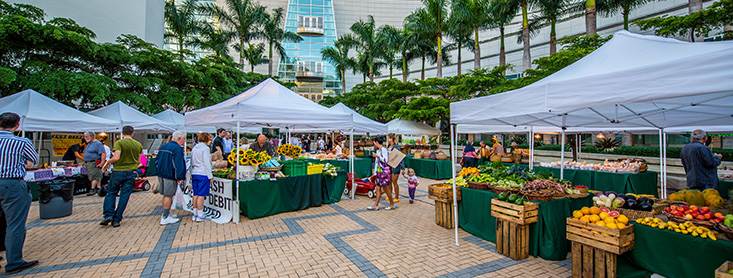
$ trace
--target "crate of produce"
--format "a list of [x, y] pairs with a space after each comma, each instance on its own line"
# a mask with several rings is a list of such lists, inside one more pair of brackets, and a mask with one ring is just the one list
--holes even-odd
[[525, 202], [521, 205], [499, 200], [495, 198], [491, 200], [491, 215], [495, 218], [521, 225], [529, 224], [537, 222], [538, 218], [538, 204], [530, 202]]
[[447, 229], [451, 229], [454, 228], [454, 211], [453, 202], [449, 201], [435, 200], [435, 220], [436, 224]]
[[289, 160], [283, 162], [283, 166], [282, 171], [286, 176], [303, 176], [307, 174], [307, 162], [298, 160]]
[[633, 225], [629, 225], [625, 226], [621, 229], [614, 229], [592, 223], [588, 223], [574, 218], [568, 218], [566, 221], [566, 236], [569, 241], [576, 242], [602, 250], [614, 254], [620, 255], [633, 248], [634, 240]]
[[571, 269], [573, 278], [587, 278], [600, 277], [613, 278], [617, 277], [617, 265], [618, 255], [613, 253], [584, 244], [573, 241], [571, 243], [571, 258], [572, 264]]
[[325, 164], [311, 164], [307, 166], [307, 175], [312, 175], [321, 174], [323, 173], [324, 165]]
[[[428, 185], [428, 196], [429, 198], [437, 201], [450, 202], [453, 200], [453, 194], [452, 185], [448, 184], [441, 183], [439, 184]], [[461, 187], [457, 187], [457, 191], [456, 192], [457, 196], [457, 200], [461, 200]]]
[[715, 278], [733, 278], [733, 261], [725, 261], [721, 266], [716, 269], [715, 274]]

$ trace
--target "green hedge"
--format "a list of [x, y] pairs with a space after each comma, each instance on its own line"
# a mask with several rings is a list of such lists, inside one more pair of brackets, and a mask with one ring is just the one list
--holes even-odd
[[[610, 151], [604, 151], [593, 146], [582, 146], [582, 153], [600, 153], [631, 156], [640, 157], [659, 157], [659, 147], [643, 146], [621, 146]], [[713, 148], [713, 152], [723, 154], [723, 161], [733, 161], [733, 149], [727, 149]], [[667, 156], [670, 158], [680, 158], [681, 148], [679, 147], [667, 147]], [[560, 144], [548, 144], [535, 147], [536, 150], [560, 151], [561, 149]], [[566, 150], [570, 151], [570, 146], [566, 144]], [[523, 145], [524, 149], [529, 146]]]

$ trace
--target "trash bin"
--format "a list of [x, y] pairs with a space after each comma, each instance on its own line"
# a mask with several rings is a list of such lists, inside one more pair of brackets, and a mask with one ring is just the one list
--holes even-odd
[[65, 217], [72, 214], [73, 204], [73, 196], [75, 180], [71, 179], [59, 179], [39, 183], [39, 213], [41, 219], [49, 219]]

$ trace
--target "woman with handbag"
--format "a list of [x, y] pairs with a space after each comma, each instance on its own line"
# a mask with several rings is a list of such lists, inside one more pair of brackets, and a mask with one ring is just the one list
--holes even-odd
[[395, 208], [391, 192], [390, 183], [391, 185], [391, 168], [388, 163], [389, 157], [389, 152], [386, 147], [383, 146], [384, 140], [381, 138], [374, 138], [372, 141], [374, 145], [375, 153], [374, 152], [375, 162], [375, 170], [377, 187], [376, 190], [376, 197], [373, 205], [368, 207], [367, 210], [379, 210], [379, 206], [382, 194], [382, 193], [386, 193], [388, 199], [389, 205], [385, 210], [390, 210]]

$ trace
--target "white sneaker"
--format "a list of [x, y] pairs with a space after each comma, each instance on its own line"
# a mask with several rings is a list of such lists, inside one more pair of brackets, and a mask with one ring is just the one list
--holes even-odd
[[168, 218], [162, 218], [161, 216], [160, 225], [165, 225], [172, 224], [176, 223], [180, 221], [180, 219], [171, 217], [171, 216], [166, 217]]

